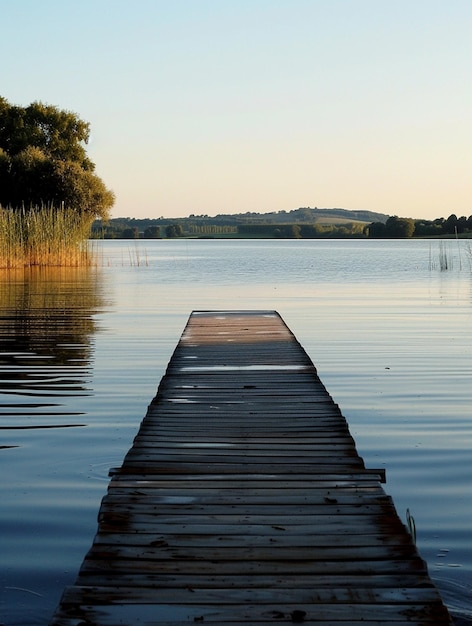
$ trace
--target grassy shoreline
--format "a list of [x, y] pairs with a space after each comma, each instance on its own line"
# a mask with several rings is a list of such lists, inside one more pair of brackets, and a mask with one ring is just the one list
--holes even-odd
[[56, 208], [52, 206], [45, 206], [28, 209], [14, 210], [0, 207], [0, 269], [15, 269], [25, 267], [41, 266], [56, 267], [76, 267], [91, 266], [96, 262], [88, 241], [92, 220], [90, 216], [67, 208]]

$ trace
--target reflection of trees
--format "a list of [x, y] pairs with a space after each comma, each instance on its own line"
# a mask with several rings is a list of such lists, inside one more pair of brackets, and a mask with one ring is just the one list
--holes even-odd
[[0, 359], [3, 365], [56, 366], [84, 366], [91, 360], [91, 338], [96, 329], [96, 324], [92, 316], [104, 307], [99, 275], [94, 268], [29, 268], [20, 270], [9, 270], [0, 273]]

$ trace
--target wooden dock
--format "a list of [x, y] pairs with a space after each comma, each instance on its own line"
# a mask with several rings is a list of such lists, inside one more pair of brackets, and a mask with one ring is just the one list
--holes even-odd
[[448, 625], [452, 622], [413, 542], [381, 484], [384, 472], [365, 469], [345, 419], [317, 376], [315, 366], [277, 313], [272, 311], [193, 312], [122, 468], [115, 469], [100, 509], [98, 532], [73, 586], [66, 589], [50, 626], [181, 625], [191, 623], [268, 626], [279, 623], [322, 624], [326, 626]]

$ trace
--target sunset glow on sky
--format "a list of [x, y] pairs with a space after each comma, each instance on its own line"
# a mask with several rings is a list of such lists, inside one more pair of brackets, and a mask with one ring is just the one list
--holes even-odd
[[472, 2], [466, 0], [155, 0], [0, 0], [2, 23], [1, 95], [13, 104], [26, 105], [36, 99], [72, 111], [91, 124], [92, 134], [88, 151], [106, 185], [114, 190], [117, 199], [112, 216], [149, 217], [290, 210], [301, 207], [364, 209], [414, 218], [472, 214], [472, 79]]

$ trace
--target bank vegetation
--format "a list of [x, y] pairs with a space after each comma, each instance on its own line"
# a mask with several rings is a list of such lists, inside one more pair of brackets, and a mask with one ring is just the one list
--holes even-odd
[[93, 223], [92, 232], [93, 238], [116, 239], [152, 239], [186, 237], [201, 238], [264, 238], [287, 239], [400, 238], [426, 237], [431, 238], [472, 237], [472, 216], [466, 217], [453, 214], [446, 218], [442, 217], [430, 220], [407, 218], [365, 211], [351, 211], [343, 209], [316, 209], [303, 208], [287, 212], [267, 213], [223, 214], [215, 216], [202, 215], [179, 218], [114, 218], [107, 221], [98, 220]]
[[0, 268], [7, 269], [17, 269], [23, 267], [45, 266], [56, 267], [73, 267], [90, 266], [95, 262], [94, 255], [89, 240], [91, 221], [88, 216], [77, 212], [71, 209], [61, 208], [57, 209], [53, 205], [24, 210], [14, 210], [0, 208]]
[[89, 140], [90, 126], [74, 113], [36, 101], [25, 107], [10, 104], [5, 98], [0, 97], [0, 267], [12, 267], [38, 265], [54, 265], [73, 266], [90, 263], [90, 254], [86, 247], [93, 221], [97, 218], [106, 219], [114, 202], [114, 195], [95, 172], [95, 165], [87, 155], [85, 147]]

